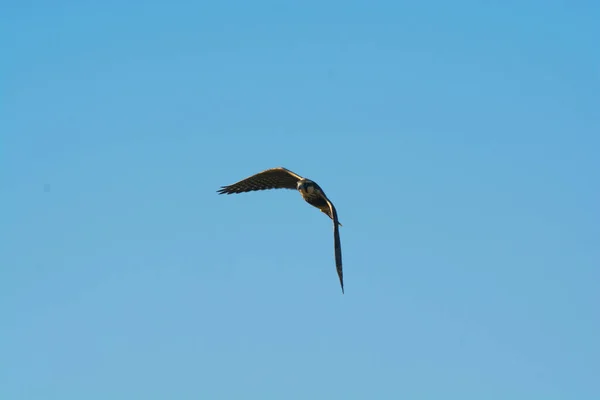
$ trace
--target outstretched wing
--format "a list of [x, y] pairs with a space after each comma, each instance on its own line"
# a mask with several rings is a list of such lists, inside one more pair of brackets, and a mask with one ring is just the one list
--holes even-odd
[[224, 186], [217, 192], [220, 194], [231, 194], [270, 189], [297, 189], [297, 182], [304, 178], [283, 167], [278, 167], [263, 171], [240, 181], [231, 185]]
[[326, 200], [329, 206], [332, 217], [334, 229], [334, 243], [335, 259], [337, 272], [341, 285], [342, 293], [344, 293], [343, 273], [342, 262], [341, 244], [340, 240], [339, 231], [339, 223], [336, 209], [330, 201], [327, 198]]

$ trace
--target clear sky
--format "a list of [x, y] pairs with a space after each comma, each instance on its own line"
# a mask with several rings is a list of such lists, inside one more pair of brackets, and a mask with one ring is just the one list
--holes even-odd
[[[2, 221], [0, 232], [0, 399], [62, 400], [199, 399], [328, 399], [589, 400], [600, 398], [600, 25], [600, 3], [592, 1], [301, 1], [131, 1], [8, 1], [0, 5], [0, 158]], [[317, 181], [336, 205], [340, 219], [346, 294], [342, 295], [335, 270], [331, 221], [293, 191], [256, 192], [233, 196], [217, 196], [218, 188], [277, 165]]]

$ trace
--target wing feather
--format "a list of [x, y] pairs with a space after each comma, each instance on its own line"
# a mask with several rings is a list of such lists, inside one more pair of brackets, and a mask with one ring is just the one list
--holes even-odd
[[219, 194], [233, 194], [253, 191], [275, 189], [297, 189], [297, 182], [303, 178], [293, 172], [282, 167], [278, 167], [263, 171], [230, 185], [221, 187], [218, 191]]
[[326, 199], [330, 209], [332, 217], [334, 229], [334, 245], [336, 268], [337, 272], [341, 285], [342, 293], [344, 293], [343, 273], [342, 262], [341, 243], [339, 233], [339, 223], [336, 209], [330, 201]]

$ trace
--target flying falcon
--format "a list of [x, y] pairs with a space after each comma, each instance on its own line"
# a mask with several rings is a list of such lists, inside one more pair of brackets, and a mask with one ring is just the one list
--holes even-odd
[[317, 208], [331, 218], [333, 222], [335, 259], [337, 271], [341, 286], [342, 293], [344, 293], [342, 262], [341, 247], [338, 227], [342, 225], [338, 220], [336, 209], [319, 185], [311, 180], [304, 178], [285, 168], [281, 167], [277, 167], [263, 171], [233, 184], [227, 186], [223, 186], [218, 192], [220, 194], [234, 194], [253, 191], [275, 189], [295, 189], [299, 191], [305, 201], [311, 205]]

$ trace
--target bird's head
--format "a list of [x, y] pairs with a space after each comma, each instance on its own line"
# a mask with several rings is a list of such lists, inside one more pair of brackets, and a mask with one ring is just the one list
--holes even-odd
[[298, 190], [302, 192], [306, 192], [311, 193], [314, 189], [314, 184], [313, 182], [309, 180], [303, 179], [304, 180], [300, 180], [297, 184], [297, 190]]

